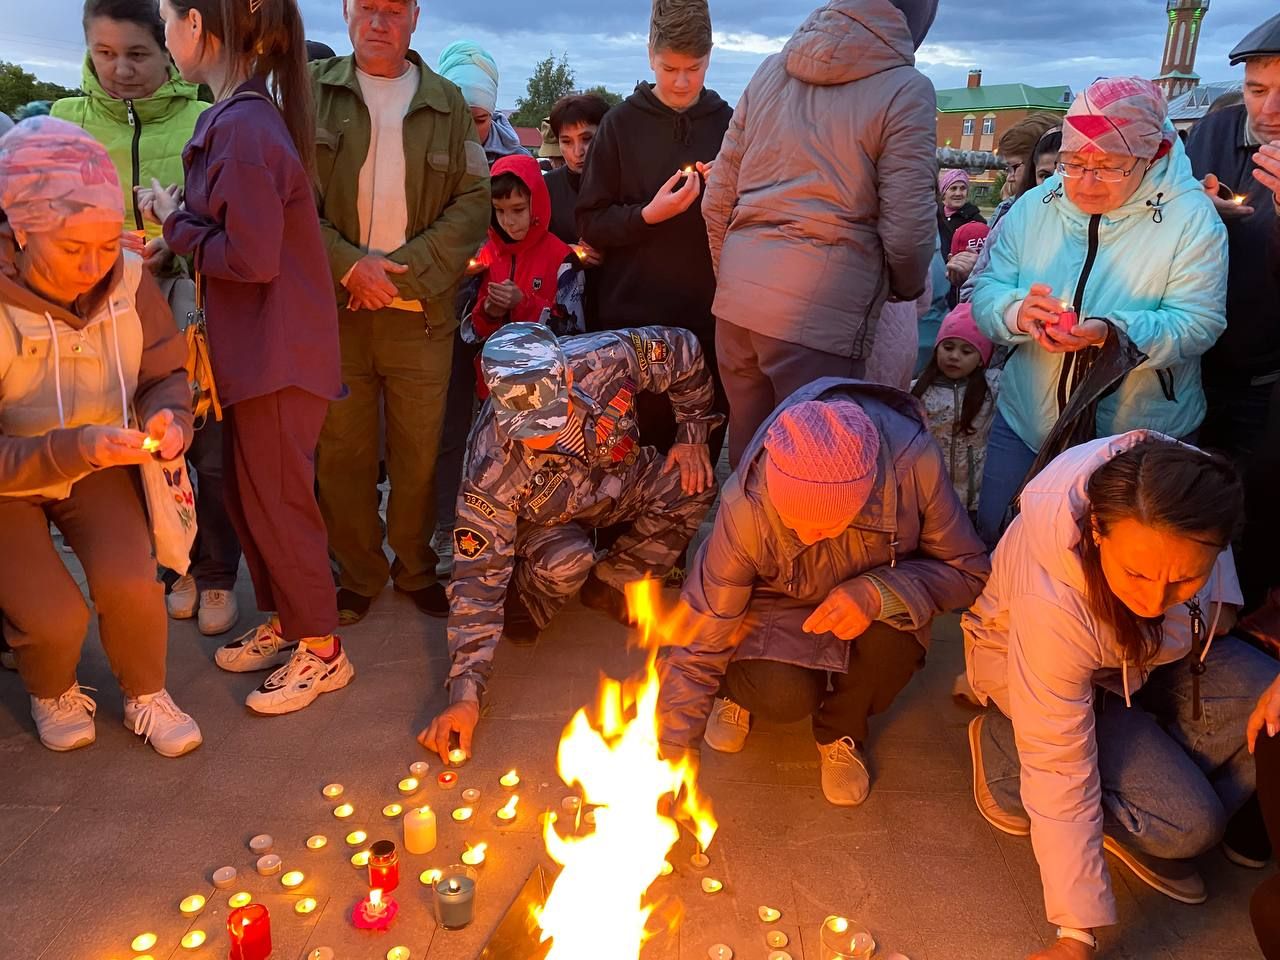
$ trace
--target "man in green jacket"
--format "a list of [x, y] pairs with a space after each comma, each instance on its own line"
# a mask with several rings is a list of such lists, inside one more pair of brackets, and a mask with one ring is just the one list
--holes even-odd
[[[361, 620], [389, 577], [425, 614], [447, 617], [448, 605], [429, 540], [434, 524], [434, 473], [457, 321], [453, 306], [455, 290], [471, 258], [484, 242], [490, 217], [488, 165], [463, 94], [428, 68], [408, 46], [420, 12], [416, 0], [379, 0], [347, 6], [345, 14], [355, 54], [312, 63], [317, 109], [317, 179], [320, 214], [339, 306], [343, 378], [348, 395], [331, 405], [318, 449], [319, 498], [340, 575], [338, 602], [341, 624]], [[378, 513], [379, 410], [385, 409], [386, 462], [391, 485], [386, 535], [396, 560], [387, 563]]]

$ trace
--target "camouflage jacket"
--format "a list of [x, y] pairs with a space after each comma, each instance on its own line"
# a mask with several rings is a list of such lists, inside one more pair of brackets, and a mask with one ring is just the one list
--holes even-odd
[[451, 702], [478, 699], [492, 671], [492, 660], [503, 626], [505, 598], [514, 563], [518, 523], [553, 527], [576, 519], [590, 525], [609, 514], [624, 489], [635, 483], [640, 446], [635, 417], [635, 394], [641, 391], [668, 394], [677, 422], [677, 443], [704, 443], [723, 417], [713, 412], [714, 385], [695, 335], [686, 329], [653, 326], [581, 335], [561, 341], [573, 378], [571, 416], [581, 418], [584, 428], [585, 458], [557, 450], [535, 451], [498, 433], [490, 402], [484, 404], [468, 439], [467, 455], [456, 510], [453, 577], [448, 588], [451, 608], [448, 633], [452, 664], [448, 682]]

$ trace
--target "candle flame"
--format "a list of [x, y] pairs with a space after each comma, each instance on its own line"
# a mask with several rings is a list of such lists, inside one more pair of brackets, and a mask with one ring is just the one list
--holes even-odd
[[500, 783], [502, 786], [513, 787], [519, 783], [520, 779], [515, 769], [512, 769], [500, 778]]
[[513, 794], [508, 801], [498, 812], [499, 819], [511, 819], [515, 817], [519, 796]]
[[469, 843], [466, 850], [461, 857], [463, 863], [469, 865], [477, 865], [485, 861], [485, 853], [487, 849], [487, 842], [481, 842], [472, 847]]
[[382, 888], [374, 888], [370, 890], [369, 897], [370, 905], [376, 908], [381, 904], [383, 893]]
[[1233, 203], [1238, 205], [1242, 205], [1247, 198], [1243, 195], [1236, 195], [1232, 197]]
[[607, 810], [591, 833], [561, 837], [550, 817], [543, 830], [547, 851], [563, 868], [537, 918], [544, 939], [553, 941], [547, 960], [595, 960], [601, 943], [610, 942], [613, 960], [634, 960], [651, 934], [645, 927], [660, 901], [648, 889], [663, 872], [666, 859], [681, 834], [676, 820], [658, 810], [661, 804], [677, 804], [682, 821], [690, 822], [701, 849], [709, 845], [717, 829], [717, 821], [697, 788], [695, 772], [687, 760], [667, 761], [659, 751], [657, 650], [682, 634], [676, 621], [658, 615], [659, 582], [648, 580], [627, 585], [628, 606], [649, 656], [643, 674], [622, 682], [605, 679], [593, 712], [582, 709], [573, 718], [561, 738], [557, 766], [564, 783], [579, 788], [586, 803]]

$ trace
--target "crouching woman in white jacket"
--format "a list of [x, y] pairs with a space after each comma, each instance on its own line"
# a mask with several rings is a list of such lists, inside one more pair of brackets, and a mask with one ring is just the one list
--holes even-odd
[[970, 725], [975, 800], [989, 823], [1006, 833], [1031, 837], [1041, 874], [1048, 919], [1059, 927], [1056, 944], [1031, 956], [1037, 960], [1072, 960], [1093, 955], [1094, 929], [1116, 923], [1116, 908], [1103, 850], [1109, 851], [1146, 883], [1183, 903], [1204, 901], [1205, 886], [1189, 861], [1222, 840], [1230, 820], [1254, 795], [1256, 772], [1245, 741], [1246, 720], [1278, 671], [1278, 663], [1228, 633], [1241, 598], [1228, 543], [1242, 516], [1242, 486], [1229, 463], [1155, 433], [1135, 431], [1078, 446], [1059, 456], [1022, 493], [1020, 513], [994, 552], [992, 577], [963, 622], [969, 680], [989, 710]]

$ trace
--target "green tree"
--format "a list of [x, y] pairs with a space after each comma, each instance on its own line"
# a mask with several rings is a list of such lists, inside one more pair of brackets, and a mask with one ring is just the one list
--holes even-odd
[[34, 100], [56, 100], [64, 97], [76, 95], [78, 91], [40, 80], [17, 64], [0, 60], [0, 112], [12, 115], [19, 107]]
[[624, 98], [620, 95], [609, 90], [602, 84], [589, 88], [583, 92], [587, 94], [594, 94], [603, 98], [612, 107], [616, 106], [622, 103]]
[[510, 119], [514, 125], [536, 128], [548, 114], [557, 100], [573, 92], [575, 79], [567, 60], [567, 55], [562, 54], [559, 60], [552, 53], [536, 65], [527, 85], [526, 95], [517, 99], [516, 109]]

